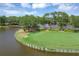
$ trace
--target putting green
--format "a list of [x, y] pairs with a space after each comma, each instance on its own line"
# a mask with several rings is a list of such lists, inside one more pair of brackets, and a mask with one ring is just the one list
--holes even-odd
[[22, 44], [23, 43], [27, 43], [26, 42], [30, 44], [37, 45], [35, 46], [43, 47], [51, 49], [57, 48], [60, 49], [79, 49], [79, 33], [71, 32], [60, 32], [46, 31], [40, 31], [42, 32], [30, 33], [29, 32], [28, 37], [25, 37], [21, 39]]

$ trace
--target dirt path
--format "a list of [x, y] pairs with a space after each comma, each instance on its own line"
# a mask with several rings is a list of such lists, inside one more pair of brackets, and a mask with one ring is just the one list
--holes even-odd
[[22, 29], [20, 29], [19, 31], [18, 29], [19, 37], [23, 38], [24, 37], [28, 37], [28, 32], [26, 32]]

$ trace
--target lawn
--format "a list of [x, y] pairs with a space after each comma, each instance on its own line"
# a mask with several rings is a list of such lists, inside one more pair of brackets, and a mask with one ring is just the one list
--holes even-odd
[[23, 38], [21, 41], [26, 43], [27, 41], [27, 43], [35, 45], [41, 47], [45, 47], [51, 49], [55, 48], [62, 49], [79, 49], [79, 33], [71, 32], [60, 32], [46, 31], [40, 31], [42, 32], [30, 33], [29, 33], [27, 38]]

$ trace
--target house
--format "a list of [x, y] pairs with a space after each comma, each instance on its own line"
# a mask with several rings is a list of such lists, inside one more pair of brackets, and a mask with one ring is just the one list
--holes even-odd
[[44, 29], [50, 29], [50, 28], [49, 24], [44, 24], [43, 27], [44, 25]]
[[51, 24], [50, 27], [50, 29], [56, 29], [60, 27], [56, 24], [57, 25]]
[[73, 30], [74, 28], [74, 26], [67, 24], [69, 25], [67, 25], [62, 28], [67, 29]]

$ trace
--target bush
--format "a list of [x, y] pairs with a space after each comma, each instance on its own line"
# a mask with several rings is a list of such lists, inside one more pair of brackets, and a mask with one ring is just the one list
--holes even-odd
[[56, 32], [60, 31], [59, 28], [54, 28], [56, 29], [50, 29], [50, 31], [58, 31]]
[[67, 29], [65, 29], [64, 32], [73, 32], [73, 30]]
[[74, 32], [79, 32], [79, 30], [74, 30]]

